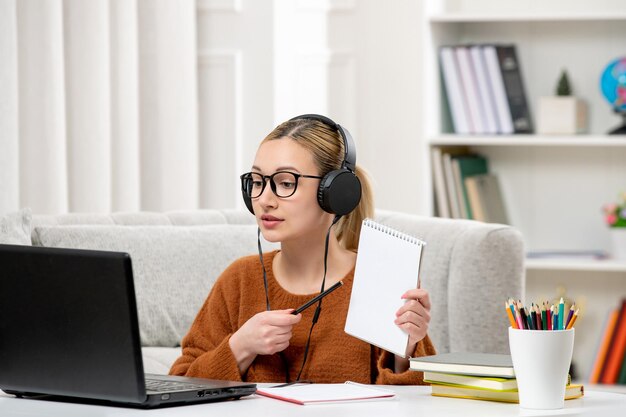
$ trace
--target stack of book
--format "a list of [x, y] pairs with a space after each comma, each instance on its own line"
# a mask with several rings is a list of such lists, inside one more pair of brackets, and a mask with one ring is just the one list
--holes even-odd
[[454, 46], [442, 46], [439, 51], [442, 76], [454, 131], [459, 134], [497, 134], [532, 133], [532, 126], [519, 63], [514, 45], [456, 45]]
[[[475, 353], [449, 353], [410, 359], [410, 369], [424, 372], [424, 381], [432, 384], [432, 395], [437, 396], [494, 401], [518, 403], [519, 397], [515, 375], [510, 355]], [[571, 384], [568, 377], [568, 385], [565, 392], [565, 400], [582, 397], [584, 393], [584, 386], [576, 384]]]
[[604, 328], [601, 339], [597, 348], [594, 362], [589, 379], [589, 383], [618, 384], [626, 384], [626, 299], [622, 299], [621, 307], [611, 309], [605, 322]]
[[433, 147], [432, 152], [432, 163], [435, 195], [437, 204], [437, 212], [440, 217], [472, 219], [489, 223], [496, 223], [509, 224], [508, 218], [497, 175], [489, 172], [487, 159], [481, 155], [469, 152], [463, 147]]

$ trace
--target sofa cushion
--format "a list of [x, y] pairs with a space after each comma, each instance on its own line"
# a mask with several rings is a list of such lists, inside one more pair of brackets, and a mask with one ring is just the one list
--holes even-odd
[[31, 245], [31, 221], [32, 215], [30, 209], [26, 208], [16, 212], [8, 213], [0, 216], [0, 244]]
[[[187, 226], [48, 226], [36, 227], [33, 232], [33, 245], [129, 252], [132, 261], [138, 310], [142, 346], [177, 346], [185, 335], [214, 282], [221, 272], [233, 261], [242, 256], [257, 253], [256, 226], [237, 225]], [[273, 245], [265, 244], [264, 250], [272, 249]]]

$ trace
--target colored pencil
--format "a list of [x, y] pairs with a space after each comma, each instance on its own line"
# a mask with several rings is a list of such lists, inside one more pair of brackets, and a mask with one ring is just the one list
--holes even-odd
[[515, 302], [516, 301], [513, 301], [515, 310], [515, 315], [518, 327], [518, 329], [524, 329], [524, 327], [522, 319], [521, 314], [517, 305]]
[[578, 315], [579, 309], [575, 309], [577, 310], [573, 313], [571, 320], [569, 321], [567, 326], [566, 329], [571, 329], [573, 326], [578, 317]]
[[547, 315], [547, 328], [548, 330], [552, 330], [552, 320], [553, 306], [549, 306], [551, 307], [546, 311]]
[[559, 320], [557, 329], [559, 330], [563, 330], [564, 328], [564, 316], [565, 314], [564, 307], [565, 309], [563, 297], [560, 298], [559, 306], [559, 310], [558, 312], [559, 316]]
[[537, 322], [536, 329], [538, 330], [542, 330], [543, 327], [541, 315], [539, 307], [536, 303], [534, 307], [535, 309], [536, 320]]
[[533, 321], [532, 316], [528, 311], [528, 310], [525, 306], [524, 308], [524, 312], [527, 318], [528, 326], [529, 330], [533, 330], [535, 329]]
[[565, 328], [569, 328], [568, 327], [570, 320], [572, 320], [572, 317], [574, 313], [575, 307], [575, 303], [570, 307], [567, 319], [564, 324]]
[[[553, 315], [553, 326], [552, 330], [558, 330], [559, 316], [558, 312]], [[556, 306], [555, 309], [556, 311]]]
[[545, 305], [542, 305], [541, 310], [541, 314], [542, 320], [543, 330], [548, 330], [547, 323], [547, 313], [545, 307]]
[[508, 299], [508, 304], [509, 308], [511, 311], [513, 317], [515, 317], [515, 311], [513, 303], [513, 299], [511, 298]]
[[505, 309], [507, 313], [508, 318], [512, 328], [518, 328], [516, 323], [513, 317], [513, 314], [512, 314], [509, 302], [505, 301]]

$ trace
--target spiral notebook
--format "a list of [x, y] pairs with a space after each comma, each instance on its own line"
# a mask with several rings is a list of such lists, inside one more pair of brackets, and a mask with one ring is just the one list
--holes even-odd
[[404, 358], [409, 336], [394, 323], [396, 311], [406, 302], [401, 297], [407, 290], [419, 287], [419, 275], [424, 241], [378, 223], [370, 219], [366, 219], [362, 222], [354, 279], [349, 308], [344, 329], [346, 333]]

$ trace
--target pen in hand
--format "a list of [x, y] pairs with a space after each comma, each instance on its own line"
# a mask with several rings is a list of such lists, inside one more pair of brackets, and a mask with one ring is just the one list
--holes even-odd
[[343, 281], [340, 281], [335, 284], [315, 297], [308, 301], [304, 304], [296, 309], [290, 314], [296, 315], [300, 313], [336, 289], [343, 285]]

